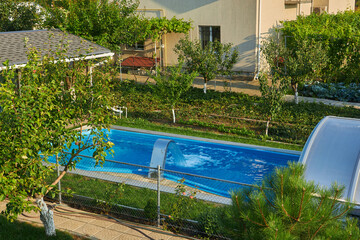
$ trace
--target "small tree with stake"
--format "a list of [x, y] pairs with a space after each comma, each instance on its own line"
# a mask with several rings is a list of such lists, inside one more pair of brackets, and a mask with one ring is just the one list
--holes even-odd
[[297, 41], [297, 48], [293, 50], [289, 49], [286, 49], [287, 55], [285, 61], [285, 65], [286, 67], [285, 72], [285, 76], [291, 77], [291, 85], [295, 93], [295, 103], [298, 104], [298, 86], [305, 83], [314, 78], [319, 74], [326, 65], [327, 59], [326, 53], [322, 47], [321, 43], [317, 42], [313, 40], [309, 39], [310, 40]]
[[197, 40], [195, 41], [191, 41], [187, 38], [181, 39], [174, 49], [178, 56], [179, 61], [184, 61], [189, 72], [198, 72], [204, 79], [204, 93], [206, 93], [207, 82], [213, 79], [218, 75], [229, 75], [232, 73], [232, 69], [234, 65], [238, 60], [239, 56], [237, 49], [232, 49], [232, 43], [223, 44], [219, 42], [209, 42], [203, 49], [201, 42]]
[[297, 48], [287, 48], [285, 44], [284, 38], [279, 38], [272, 36], [263, 42], [262, 52], [266, 59], [270, 69], [269, 73], [271, 75], [283, 77], [289, 77], [291, 86], [295, 93], [295, 103], [298, 104], [298, 86], [311, 81], [317, 77], [320, 77], [321, 71], [326, 66], [327, 58], [326, 51], [320, 42], [317, 42], [313, 39], [288, 39]]
[[[16, 69], [9, 67], [2, 72], [3, 81], [0, 86], [0, 104], [2, 109], [0, 116], [0, 201], [8, 200], [4, 213], [11, 221], [24, 211], [38, 210], [47, 235], [51, 236], [56, 234], [52, 211], [48, 209], [43, 199], [46, 194], [54, 193], [53, 188], [68, 171], [76, 167], [76, 163], [82, 159], [78, 156], [83, 150], [94, 149], [95, 165], [102, 165], [107, 152], [113, 144], [107, 141], [105, 134], [100, 130], [109, 127], [111, 116], [107, 110], [113, 101], [110, 89], [110, 75], [97, 71], [93, 71], [92, 75], [84, 70], [91, 65], [91, 62], [79, 61], [75, 63], [69, 69], [69, 64], [66, 60], [67, 56], [67, 44], [63, 43], [60, 49], [51, 51], [40, 58], [41, 54], [34, 49], [28, 52], [28, 62], [21, 72], [21, 86], [14, 84]], [[52, 166], [46, 165], [50, 156], [59, 155], [59, 164], [64, 167], [62, 174], [49, 185], [45, 180], [53, 170]], [[91, 129], [85, 137], [81, 130], [85, 124]], [[80, 131], [74, 128], [80, 127]], [[68, 150], [71, 154], [65, 154]], [[33, 205], [35, 200], [37, 206]], [[107, 66], [103, 66], [104, 71]]]
[[327, 189], [321, 188], [312, 182], [309, 182], [304, 179], [304, 166], [298, 163], [289, 163], [289, 167], [276, 169], [275, 173], [263, 181], [263, 183], [255, 188], [243, 190], [233, 194], [232, 199], [233, 202], [232, 207], [235, 226], [237, 233], [234, 239], [280, 239], [285, 240], [290, 239], [360, 239], [360, 232], [357, 223], [354, 219], [346, 218], [347, 214], [351, 209], [351, 204], [337, 201], [341, 198], [344, 188], [334, 184], [331, 188]]
[[152, 76], [156, 83], [157, 84], [152, 86], [154, 91], [159, 97], [163, 99], [170, 104], [172, 111], [173, 123], [177, 122], [176, 121], [175, 114], [175, 106], [176, 104], [184, 93], [189, 90], [197, 74], [195, 71], [189, 74], [182, 72], [183, 64], [181, 61], [177, 66], [168, 67], [166, 71], [161, 71], [158, 67], [157, 71], [157, 75]]
[[[283, 103], [282, 99], [288, 86], [289, 79], [285, 77], [279, 77], [277, 73], [274, 73], [271, 77], [266, 74], [259, 75], [260, 88], [261, 96], [262, 96], [261, 101], [262, 109], [264, 113], [267, 118], [265, 135], [268, 136], [268, 132], [270, 123], [277, 115], [281, 109]], [[269, 84], [269, 78], [272, 81]]]

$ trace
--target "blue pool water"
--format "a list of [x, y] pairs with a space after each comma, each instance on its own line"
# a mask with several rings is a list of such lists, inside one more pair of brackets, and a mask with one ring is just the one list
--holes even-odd
[[[172, 139], [184, 155], [184, 161], [180, 162], [173, 157], [171, 144], [166, 158], [165, 169], [200, 175], [243, 183], [252, 184], [260, 181], [277, 167], [286, 166], [288, 161], [298, 161], [299, 155], [290, 154], [237, 146], [179, 138], [125, 131], [116, 130], [112, 130], [106, 134], [109, 134], [109, 140], [115, 144], [113, 148], [114, 152], [114, 156], [108, 156], [107, 159], [123, 162], [148, 166], [150, 165], [151, 157], [154, 143], [158, 138], [167, 139]], [[85, 159], [77, 164], [78, 169], [88, 170], [92, 171], [132, 173], [147, 175], [146, 169], [141, 169], [109, 162], [105, 163], [103, 168], [98, 167], [94, 168], [93, 160]], [[236, 186], [220, 187], [214, 187], [212, 182], [197, 178], [193, 178], [186, 181], [190, 185], [196, 185], [201, 189], [225, 196], [229, 196], [229, 191]], [[177, 180], [181, 177], [167, 173], [164, 177], [173, 180]], [[88, 151], [81, 154], [92, 156], [92, 152]]]

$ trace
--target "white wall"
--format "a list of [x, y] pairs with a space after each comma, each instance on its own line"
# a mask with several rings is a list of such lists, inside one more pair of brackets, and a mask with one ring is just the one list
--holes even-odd
[[[221, 32], [221, 43], [233, 43], [235, 47], [239, 50], [241, 59], [236, 65], [234, 70], [240, 71], [255, 72], [255, 67], [256, 25], [256, 1], [252, 0], [141, 0], [139, 9], [147, 9], [146, 16], [166, 16], [168, 19], [174, 16], [187, 20], [191, 20], [194, 28], [189, 32], [192, 39], [199, 39], [199, 25], [216, 26], [220, 26]], [[169, 64], [176, 62], [177, 57], [172, 50], [179, 38], [176, 33], [166, 36], [166, 62]]]

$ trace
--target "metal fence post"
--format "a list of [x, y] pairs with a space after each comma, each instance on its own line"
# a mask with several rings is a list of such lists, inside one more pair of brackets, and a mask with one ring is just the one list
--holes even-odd
[[[62, 203], [61, 188], [61, 179], [58, 183], [59, 197], [59, 201], [60, 205]], [[58, 178], [60, 175], [60, 170], [59, 166], [58, 155], [56, 155], [57, 172], [57, 174]]]
[[157, 167], [157, 227], [160, 227], [161, 222], [160, 209], [160, 183], [161, 169], [159, 164]]

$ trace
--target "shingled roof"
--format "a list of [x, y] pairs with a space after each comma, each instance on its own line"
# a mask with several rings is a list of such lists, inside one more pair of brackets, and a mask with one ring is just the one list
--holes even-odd
[[44, 56], [50, 49], [54, 51], [60, 46], [68, 43], [67, 60], [72, 61], [76, 61], [80, 56], [84, 56], [86, 60], [89, 59], [112, 56], [114, 54], [108, 49], [99, 45], [86, 40], [80, 37], [57, 30], [31, 30], [29, 31], [0, 32], [0, 71], [5, 68], [3, 64], [4, 61], [9, 60], [10, 66], [20, 67], [24, 66], [28, 61], [26, 52], [29, 50], [25, 46], [25, 38], [28, 38], [28, 47], [35, 47]]

